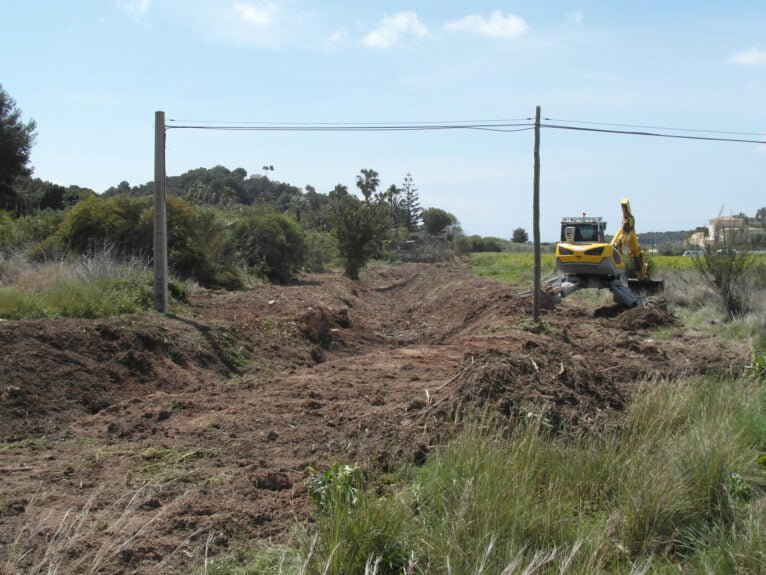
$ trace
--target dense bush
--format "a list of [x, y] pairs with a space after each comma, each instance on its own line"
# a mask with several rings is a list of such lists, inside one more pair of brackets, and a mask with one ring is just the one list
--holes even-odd
[[88, 253], [108, 245], [112, 246], [122, 254], [151, 254], [152, 240], [151, 228], [147, 228], [145, 213], [151, 209], [151, 200], [147, 198], [131, 198], [124, 195], [111, 198], [91, 197], [81, 202], [65, 213], [57, 234], [58, 240], [62, 246], [78, 253]]
[[[218, 212], [208, 208], [199, 208], [179, 198], [169, 197], [167, 203], [168, 233], [168, 264], [173, 273], [182, 278], [194, 279], [204, 286], [236, 287], [227, 276], [235, 264], [224, 256], [227, 233], [227, 226]], [[144, 233], [152, 235], [154, 210], [144, 213], [143, 221]]]
[[250, 267], [254, 268], [270, 280], [284, 283], [293, 278], [303, 265], [306, 255], [305, 233], [295, 220], [287, 216], [264, 210], [260, 210], [237, 221], [233, 228], [230, 244], [231, 250]]
[[6, 251], [21, 247], [26, 247], [40, 242], [53, 235], [60, 224], [62, 217], [60, 212], [46, 211], [39, 212], [33, 215], [27, 215], [16, 218], [7, 212], [0, 211], [0, 251]]
[[[119, 255], [150, 259], [153, 251], [154, 210], [151, 198], [121, 195], [109, 198], [95, 197], [84, 200], [66, 212], [55, 236], [40, 247], [41, 253], [49, 253], [52, 248], [82, 254], [92, 253], [108, 247]], [[167, 197], [168, 264], [172, 272], [182, 278], [194, 279], [205, 286], [231, 285], [230, 281], [225, 280], [226, 272], [232, 265], [223, 257], [227, 230], [224, 220], [212, 209], [200, 208], [179, 198]]]

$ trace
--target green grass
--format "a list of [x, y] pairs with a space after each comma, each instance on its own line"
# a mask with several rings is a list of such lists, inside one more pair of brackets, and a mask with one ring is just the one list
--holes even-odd
[[[516, 284], [529, 284], [533, 282], [534, 255], [530, 253], [504, 253], [475, 253], [470, 256], [471, 264], [476, 275], [502, 281], [506, 281]], [[677, 256], [653, 256], [651, 259], [653, 267], [653, 272], [661, 276], [671, 272], [682, 270], [694, 270], [693, 258]], [[542, 274], [544, 278], [555, 274], [555, 255], [546, 252], [541, 258]]]
[[[516, 283], [531, 282], [533, 275], [534, 256], [530, 253], [476, 253], [469, 256], [476, 275]], [[673, 272], [695, 270], [694, 257], [650, 255], [649, 259], [652, 267], [652, 272], [661, 276]], [[545, 276], [553, 273], [555, 266], [555, 258], [553, 254], [545, 253], [542, 256], [542, 274]], [[757, 255], [755, 260], [766, 265], [766, 255]]]
[[133, 313], [151, 309], [152, 303], [151, 286], [149, 282], [137, 281], [133, 279], [85, 280], [70, 278], [59, 278], [35, 291], [26, 291], [14, 286], [0, 288], [0, 319], [33, 319], [58, 316], [67, 317], [91, 318], [106, 317], [126, 313]]
[[[469, 257], [475, 274], [484, 277], [501, 281], [507, 281], [518, 285], [527, 284], [533, 282], [534, 260], [534, 255], [529, 253], [474, 253]], [[541, 262], [543, 278], [554, 273], [555, 261], [553, 254], [542, 254]]]

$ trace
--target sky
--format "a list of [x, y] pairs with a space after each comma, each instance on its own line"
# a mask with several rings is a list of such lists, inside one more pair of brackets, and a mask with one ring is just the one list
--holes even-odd
[[[125, 180], [136, 186], [154, 179], [154, 111], [165, 111], [168, 127], [191, 122], [401, 123], [506, 120], [528, 122], [540, 105], [545, 123], [614, 129], [613, 124], [749, 133], [733, 137], [766, 141], [766, 3], [760, 0], [607, 2], [591, 0], [468, 1], [150, 0], [28, 0], [3, 3], [4, 30], [0, 38], [0, 83], [38, 128], [31, 161], [35, 176], [64, 185], [77, 184], [101, 192]], [[454, 213], [466, 233], [509, 238], [517, 226], [532, 231], [533, 131], [303, 132], [227, 132], [169, 129], [167, 133], [167, 174], [176, 176], [190, 169], [220, 165], [261, 175], [264, 164], [274, 166], [271, 178], [328, 193], [338, 182], [352, 189], [360, 168], [378, 170], [382, 186], [399, 185], [410, 172], [424, 207], [436, 206]], [[753, 213], [766, 204], [766, 145], [667, 139], [543, 128], [541, 135], [541, 232], [544, 242], [558, 238], [560, 217], [585, 214], [605, 217], [613, 234], [620, 219], [619, 199], [630, 198], [638, 231], [690, 230], [721, 214]], [[691, 135], [728, 136], [714, 133], [676, 132]]]

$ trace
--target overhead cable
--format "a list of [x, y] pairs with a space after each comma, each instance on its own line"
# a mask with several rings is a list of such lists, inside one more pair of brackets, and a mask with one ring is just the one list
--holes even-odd
[[613, 123], [589, 121], [571, 120], [544, 117], [544, 121], [561, 122], [571, 124], [579, 124], [634, 128], [680, 132], [714, 133], [721, 134], [759, 136], [764, 136], [764, 132], [748, 132], [687, 128], [681, 128], [662, 126]]
[[373, 132], [406, 131], [464, 130], [479, 130], [505, 132], [525, 131], [533, 128], [535, 124], [529, 123], [471, 123], [461, 124], [455, 123], [453, 124], [386, 124], [306, 124], [284, 125], [223, 125], [189, 124], [169, 125], [166, 129], [185, 129], [219, 131], [263, 131], [286, 132]]
[[554, 129], [580, 131], [600, 133], [617, 134], [679, 139], [706, 141], [730, 142], [743, 143], [766, 144], [766, 139], [762, 140], [714, 137], [673, 134], [656, 132], [638, 131], [615, 130], [591, 128], [550, 124], [541, 124], [541, 127]]

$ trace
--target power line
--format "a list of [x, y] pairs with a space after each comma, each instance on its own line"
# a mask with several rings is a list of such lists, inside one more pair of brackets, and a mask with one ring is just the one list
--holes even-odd
[[461, 124], [448, 124], [332, 124], [250, 125], [243, 126], [227, 125], [184, 124], [167, 126], [168, 129], [204, 130], [211, 131], [261, 131], [284, 132], [380, 132], [403, 131], [469, 130], [478, 130], [502, 132], [510, 132], [525, 131], [533, 128], [533, 123], [472, 123]]
[[503, 124], [511, 122], [532, 122], [533, 118], [529, 117], [523, 118], [515, 118], [471, 120], [442, 120], [420, 121], [398, 121], [376, 122], [290, 122], [268, 121], [242, 121], [220, 120], [195, 120], [169, 119], [168, 122], [176, 122], [190, 124], [204, 124], [227, 125], [240, 124], [246, 126], [326, 126], [330, 127], [335, 126], [396, 126], [439, 125], [472, 124]]
[[[269, 122], [257, 123], [230, 121], [221, 122], [202, 120], [195, 121], [169, 120], [175, 124], [166, 126], [168, 130], [244, 131], [295, 132], [391, 132], [414, 131], [471, 130], [511, 133], [527, 131], [534, 129], [534, 124], [529, 122], [529, 118], [474, 121], [468, 120], [459, 120], [451, 122], [427, 122], [423, 121], [405, 122], [311, 122], [307, 123], [291, 122]], [[758, 133], [649, 126], [568, 120], [557, 120], [546, 118], [546, 121], [608, 126], [646, 128], [641, 130], [626, 130], [588, 127], [546, 123], [540, 124], [542, 128], [663, 138], [740, 143], [766, 144], [766, 140], [745, 138], [734, 138], [671, 133], [672, 132], [693, 132], [701, 134], [721, 134], [763, 136]]]
[[733, 138], [724, 138], [704, 136], [698, 136], [674, 134], [655, 132], [637, 131], [615, 130], [591, 128], [550, 124], [542, 124], [540, 127], [564, 130], [582, 131], [600, 133], [644, 136], [692, 140], [743, 143], [766, 144], [766, 140], [743, 139]]
[[682, 132], [713, 133], [737, 135], [764, 136], [764, 132], [753, 132], [731, 131], [703, 129], [680, 128], [661, 126], [627, 124], [587, 121], [559, 119], [544, 117], [545, 121], [563, 122], [573, 124], [580, 124], [623, 127]]

